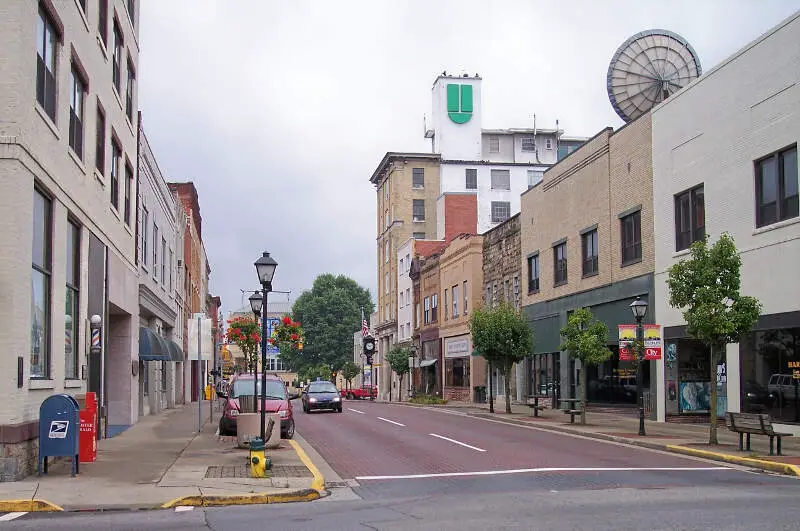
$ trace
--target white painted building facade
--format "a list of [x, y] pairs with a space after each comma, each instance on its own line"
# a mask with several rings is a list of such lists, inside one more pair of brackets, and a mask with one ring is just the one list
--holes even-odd
[[413, 334], [414, 309], [413, 298], [413, 282], [409, 275], [411, 260], [414, 255], [414, 239], [410, 239], [398, 248], [397, 255], [397, 300], [397, 339], [398, 343], [410, 342]]
[[[764, 411], [785, 422], [798, 420], [782, 377], [791, 379], [791, 363], [800, 361], [800, 284], [797, 280], [800, 260], [800, 218], [798, 210], [798, 177], [797, 146], [800, 134], [800, 13], [796, 13], [653, 110], [652, 119], [655, 237], [655, 318], [664, 328], [666, 356], [657, 365], [659, 421], [666, 415], [702, 411], [703, 382], [711, 378], [707, 352], [688, 339], [680, 311], [668, 306], [667, 268], [688, 255], [688, 244], [707, 233], [713, 242], [725, 231], [733, 237], [742, 257], [741, 293], [758, 298], [764, 307], [757, 326], [740, 343], [727, 346], [724, 364], [715, 369], [726, 379], [720, 387], [720, 409], [732, 411]], [[775, 394], [770, 400], [759, 396], [758, 387]]]

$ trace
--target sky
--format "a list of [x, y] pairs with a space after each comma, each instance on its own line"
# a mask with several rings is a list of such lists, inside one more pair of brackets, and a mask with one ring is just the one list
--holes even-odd
[[202, 234], [211, 269], [210, 292], [221, 297], [225, 313], [248, 303], [240, 291], [258, 289], [254, 261], [267, 250], [278, 263], [272, 289], [292, 293], [271, 295], [271, 300], [295, 300], [322, 273], [346, 274], [376, 295], [376, 191], [368, 180], [386, 151], [430, 151], [429, 141], [423, 138], [423, 114], [430, 116], [432, 84], [439, 72], [481, 74], [483, 128], [532, 127], [535, 112], [538, 127], [554, 127], [556, 118], [566, 135], [590, 137], [604, 127], [623, 125], [609, 104], [605, 83], [610, 58], [626, 38], [646, 29], [670, 29], [689, 41], [699, 56], [703, 71], [709, 70], [799, 9], [800, 0], [616, 0], [528, 1], [500, 0], [317, 0], [143, 0], [140, 16], [139, 104], [146, 133], [162, 170], [170, 181], [193, 181], [198, 189], [203, 224]]

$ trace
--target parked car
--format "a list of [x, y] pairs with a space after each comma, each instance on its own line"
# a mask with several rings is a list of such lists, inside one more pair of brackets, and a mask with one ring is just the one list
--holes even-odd
[[[294, 436], [295, 424], [292, 409], [291, 400], [298, 398], [298, 394], [288, 394], [284, 383], [277, 375], [266, 375], [266, 391], [265, 412], [270, 413], [278, 413], [280, 417], [281, 438], [290, 439]], [[219, 435], [235, 436], [237, 432], [236, 425], [237, 418], [240, 413], [240, 397], [244, 395], [253, 395], [254, 385], [252, 374], [240, 374], [233, 377], [226, 394], [223, 390], [218, 390], [217, 396], [224, 399], [223, 414], [219, 423]], [[261, 375], [258, 374], [255, 390], [256, 398], [256, 412], [261, 412]]]
[[743, 395], [742, 406], [742, 411], [750, 413], [765, 413], [773, 406], [774, 398], [767, 388], [753, 380], [746, 380], [742, 388]]
[[768, 384], [768, 390], [778, 406], [785, 407], [787, 403], [792, 401], [795, 399], [797, 387], [795, 385], [792, 374], [772, 374]]
[[324, 381], [316, 381], [309, 384], [303, 393], [302, 398], [303, 411], [307, 413], [313, 410], [319, 410], [324, 409], [336, 411], [340, 414], [343, 410], [342, 405], [342, 400], [336, 387], [332, 382]]
[[366, 385], [359, 388], [350, 389], [344, 390], [346, 389], [341, 390], [341, 397], [349, 400], [358, 399], [365, 399], [374, 400], [377, 396], [377, 387], [368, 385]]

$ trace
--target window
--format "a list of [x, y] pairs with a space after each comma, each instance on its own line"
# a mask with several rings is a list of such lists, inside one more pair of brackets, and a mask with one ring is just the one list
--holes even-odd
[[444, 319], [447, 320], [448, 318], [448, 290], [444, 288]]
[[793, 147], [769, 156], [756, 162], [756, 226], [761, 227], [798, 216], [798, 174], [797, 147]]
[[86, 0], [77, 0], [79, 5], [84, 13], [86, 12]]
[[385, 290], [385, 294], [388, 295], [389, 293], [389, 273], [385, 271], [384, 278]]
[[498, 169], [491, 169], [491, 188], [494, 190], [510, 190], [510, 170]]
[[30, 377], [35, 378], [49, 378], [50, 367], [49, 352], [51, 286], [50, 282], [51, 270], [51, 252], [52, 208], [51, 201], [36, 189], [34, 189], [33, 208], [32, 264], [31, 305], [31, 344]]
[[108, 42], [108, 0], [99, 0], [98, 19], [98, 31], [103, 45], [107, 46]]
[[84, 111], [86, 91], [86, 83], [77, 69], [75, 64], [73, 64], [70, 75], [70, 111], [69, 134], [69, 145], [79, 159], [83, 159], [83, 141]]
[[412, 168], [412, 188], [424, 188], [424, 168]]
[[583, 276], [588, 276], [598, 274], [598, 236], [597, 229], [582, 234], [582, 266]]
[[399, 304], [400, 308], [403, 308], [404, 306], [404, 292], [402, 291], [400, 292], [399, 293]]
[[528, 189], [534, 186], [543, 180], [543, 171], [539, 170], [527, 170], [528, 184]]
[[413, 221], [417, 222], [421, 222], [425, 221], [425, 201], [422, 199], [413, 199], [413, 205], [412, 203], [413, 213]]
[[153, 278], [157, 280], [158, 276], [158, 249], [159, 235], [159, 231], [158, 227], [154, 223], [153, 228], [152, 250], [153, 266]]
[[492, 153], [498, 153], [500, 152], [499, 141], [499, 137], [495, 136], [490, 136], [488, 139], [489, 152]]
[[676, 241], [676, 251], [680, 251], [689, 248], [693, 242], [704, 239], [705, 235], [704, 202], [704, 187], [701, 185], [693, 189], [686, 191], [675, 196], [675, 219]]
[[463, 281], [463, 294], [464, 298], [463, 305], [463, 312], [466, 316], [466, 314], [468, 310], [468, 296], [467, 285], [467, 281]]
[[430, 319], [430, 301], [428, 297], [424, 297], [424, 324], [427, 324], [431, 322]]
[[424, 232], [414, 232], [412, 236], [413, 236], [414, 239], [423, 239], [423, 241], [426, 237], [426, 233]]
[[431, 318], [432, 322], [436, 322], [438, 319], [438, 294], [433, 294], [431, 297]]
[[470, 361], [468, 357], [462, 357], [458, 358], [451, 358], [445, 359], [445, 386], [450, 387], [463, 387], [468, 388], [470, 384]]
[[546, 149], [552, 149], [552, 139], [550, 138], [546, 138]]
[[388, 209], [385, 209], [384, 216], [384, 228], [388, 228], [389, 226], [389, 213]]
[[405, 270], [406, 272], [410, 271], [411, 262], [410, 259], [410, 254], [406, 254], [405, 259], [406, 268]]
[[509, 280], [505, 278], [503, 289], [504, 287], [503, 296], [503, 300], [508, 303], [511, 299], [510, 300], [510, 295]]
[[101, 175], [105, 175], [105, 151], [106, 147], [105, 140], [106, 137], [105, 114], [99, 102], [97, 107], [96, 130], [95, 166]]
[[532, 136], [523, 136], [521, 142], [521, 148], [523, 152], [536, 152], [535, 145], [535, 138]]
[[399, 264], [399, 271], [401, 274], [405, 272], [405, 260], [402, 258], [401, 257]]
[[510, 216], [510, 202], [504, 201], [491, 201], [491, 223], [500, 223], [506, 221]]
[[142, 220], [141, 224], [142, 228], [142, 241], [141, 239], [142, 255], [141, 253], [143, 265], [147, 266], [148, 258], [148, 245], [149, 237], [148, 239], [149, 225], [149, 213], [146, 207], [142, 207]]
[[554, 264], [554, 282], [556, 286], [566, 283], [568, 278], [567, 273], [567, 249], [566, 242], [564, 242], [553, 246]]
[[174, 257], [174, 253], [172, 249], [170, 249], [169, 252], [169, 290], [172, 291], [173, 287], [173, 271]]
[[55, 122], [56, 112], [56, 58], [58, 42], [58, 37], [53, 20], [40, 4], [37, 23], [37, 66], [36, 93], [37, 101], [42, 107], [48, 116]]
[[520, 297], [519, 280], [519, 276], [515, 275], [513, 278], [514, 300], [514, 307], [519, 310], [520, 304]]
[[388, 321], [389, 319], [389, 305], [387, 302], [384, 307], [384, 320]]
[[78, 379], [78, 356], [80, 343], [79, 336], [80, 319], [79, 314], [80, 247], [80, 227], [70, 220], [67, 225], [68, 229], [67, 239], [66, 256], [65, 330], [65, 379]]
[[420, 304], [416, 302], [415, 307], [415, 324], [416, 328], [419, 328], [420, 324]]
[[121, 79], [122, 59], [124, 42], [123, 41], [122, 33], [118, 25], [116, 19], [113, 24], [113, 34], [114, 38], [112, 64], [113, 67], [112, 74], [113, 83], [119, 95], [121, 92]]
[[389, 262], [390, 247], [390, 243], [388, 239], [384, 241], [384, 262], [387, 263]]
[[133, 173], [133, 169], [130, 164], [126, 164], [125, 194], [124, 199], [124, 218], [125, 222], [129, 227], [131, 224], [131, 210], [132, 189], [134, 176]]
[[477, 169], [465, 169], [465, 188], [468, 190], [477, 190]]
[[622, 261], [623, 266], [640, 261], [642, 256], [641, 239], [641, 212], [640, 210], [621, 218]]
[[410, 300], [411, 302], [410, 295], [410, 288], [407, 288], [406, 291], [406, 298], [405, 296], [407, 306], [410, 305]]
[[459, 315], [458, 305], [459, 297], [459, 289], [458, 285], [454, 285], [456, 286], [452, 286], [452, 307], [453, 311], [452, 314], [453, 318], [457, 318]]
[[130, 18], [132, 22], [134, 21], [135, 13], [135, 0], [127, 0], [127, 10]]
[[128, 58], [127, 67], [126, 98], [126, 114], [130, 122], [133, 123], [134, 119], [134, 95], [136, 75], [132, 62]]
[[121, 148], [117, 142], [118, 141], [112, 139], [112, 150], [111, 173], [111, 184], [110, 188], [111, 198], [111, 204], [115, 210], [119, 210], [119, 175], [121, 159]]
[[163, 287], [165, 285], [166, 275], [166, 259], [167, 261], [166, 252], [166, 240], [162, 236], [161, 247], [161, 282]]

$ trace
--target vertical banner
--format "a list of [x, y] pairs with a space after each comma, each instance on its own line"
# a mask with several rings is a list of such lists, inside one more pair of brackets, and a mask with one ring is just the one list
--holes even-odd
[[636, 338], [636, 325], [622, 324], [618, 326], [619, 332], [619, 361], [633, 361], [635, 357], [632, 351], [632, 345]]
[[658, 360], [662, 358], [662, 348], [661, 325], [653, 324], [646, 324], [644, 327], [644, 342], [645, 360]]
[[368, 365], [367, 365], [363, 367], [363, 385], [366, 386], [371, 386], [372, 384], [372, 367]]

